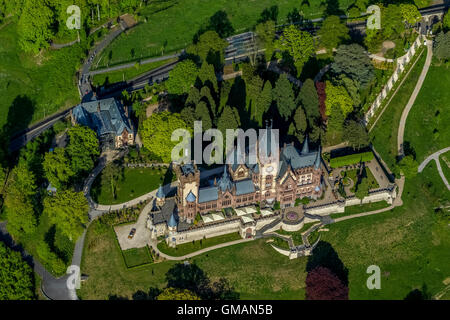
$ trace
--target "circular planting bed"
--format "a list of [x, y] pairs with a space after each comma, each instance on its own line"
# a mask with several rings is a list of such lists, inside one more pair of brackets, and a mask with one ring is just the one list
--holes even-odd
[[289, 221], [293, 221], [293, 222], [298, 220], [299, 218], [299, 217], [298, 213], [291, 211], [286, 214], [286, 220]]

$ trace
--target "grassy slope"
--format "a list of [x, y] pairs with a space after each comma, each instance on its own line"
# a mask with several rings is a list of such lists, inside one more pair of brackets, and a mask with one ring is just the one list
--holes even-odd
[[[427, 156], [443, 148], [450, 146], [450, 89], [450, 70], [443, 66], [432, 65], [430, 68], [422, 88], [410, 113], [409, 113], [405, 129], [405, 142], [409, 142], [415, 151], [419, 163], [424, 160]], [[438, 133], [434, 133], [436, 129]]]
[[83, 51], [79, 45], [57, 51], [46, 51], [40, 57], [23, 53], [18, 46], [16, 29], [17, 23], [11, 23], [0, 30], [0, 97], [0, 128], [7, 122], [12, 125], [14, 131], [22, 129], [32, 122], [42, 119], [44, 115], [47, 116], [65, 107], [71, 106], [79, 102], [79, 96], [76, 86], [75, 74]]
[[392, 100], [370, 133], [370, 136], [377, 151], [392, 171], [392, 169], [396, 161], [397, 151], [397, 141], [398, 127], [403, 110], [407, 103], [414, 89], [421, 72], [426, 59], [426, 52], [424, 52], [410, 73], [405, 81]]
[[156, 169], [146, 168], [124, 168], [124, 177], [119, 179], [118, 187], [116, 189], [117, 196], [115, 200], [111, 193], [111, 187], [106, 183], [101, 181], [102, 179], [102, 174], [99, 175], [94, 182], [91, 193], [94, 200], [101, 204], [116, 204], [125, 202], [145, 194], [158, 188], [159, 184], [163, 182], [164, 176], [166, 171], [164, 170], [160, 171]]
[[[278, 24], [285, 23], [287, 14], [294, 8], [300, 8], [300, 2], [296, 0], [281, 0], [277, 1], [265, 0], [256, 1], [248, 0], [235, 1], [219, 0], [212, 1], [198, 0], [181, 0], [167, 9], [152, 14], [152, 7], [142, 9], [141, 15], [148, 18], [148, 22], [137, 26], [127, 34], [122, 35], [105, 50], [100, 65], [106, 65], [110, 51], [112, 51], [112, 58], [109, 64], [114, 64], [146, 57], [161, 55], [161, 49], [166, 42], [164, 54], [180, 50], [189, 45], [200, 28], [208, 23], [209, 18], [220, 10], [225, 10], [236, 33], [241, 33], [254, 26], [259, 18], [263, 10], [274, 5], [278, 5]], [[316, 18], [321, 16], [320, 1], [310, 0], [311, 6], [305, 13], [309, 17]], [[338, 1], [345, 4], [345, 0]]]
[[172, 59], [164, 60], [151, 63], [143, 65], [138, 68], [133, 67], [127, 69], [100, 74], [94, 76], [92, 81], [95, 86], [101, 86], [107, 84], [113, 83], [129, 80], [139, 75], [147, 72], [169, 63], [173, 62], [177, 60], [177, 57]]
[[446, 153], [441, 155], [440, 158], [440, 163], [445, 176], [447, 179], [447, 181], [450, 181], [450, 152], [448, 152]]

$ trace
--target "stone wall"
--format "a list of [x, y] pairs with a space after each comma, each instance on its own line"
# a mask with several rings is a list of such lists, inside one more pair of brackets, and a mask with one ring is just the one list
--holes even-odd
[[376, 111], [381, 105], [384, 100], [399, 78], [404, 71], [407, 65], [416, 52], [419, 47], [423, 44], [425, 37], [421, 35], [419, 35], [416, 40], [405, 55], [401, 57], [396, 60], [396, 67], [392, 75], [383, 88], [381, 92], [377, 97], [373, 103], [369, 108], [365, 116], [365, 121], [367, 125], [372, 117], [373, 117]]

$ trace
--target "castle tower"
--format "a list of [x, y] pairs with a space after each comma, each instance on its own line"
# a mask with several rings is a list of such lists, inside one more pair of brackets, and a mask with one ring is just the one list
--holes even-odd
[[200, 172], [195, 164], [190, 163], [183, 165], [174, 167], [179, 183], [177, 190], [176, 202], [178, 209], [178, 213], [181, 220], [189, 222], [193, 221], [196, 215], [197, 211], [198, 195], [198, 191], [200, 184]]
[[156, 204], [158, 207], [162, 207], [165, 203], [165, 195], [161, 183], [156, 193]]
[[[266, 133], [259, 142], [266, 144], [266, 154], [262, 151], [263, 155], [259, 154], [258, 161], [259, 167], [261, 200], [267, 200], [270, 204], [275, 200], [277, 191], [276, 188], [276, 177], [279, 170], [279, 142], [274, 140], [279, 138], [273, 135], [272, 128], [272, 124], [266, 123]], [[261, 153], [261, 150], [258, 151]]]

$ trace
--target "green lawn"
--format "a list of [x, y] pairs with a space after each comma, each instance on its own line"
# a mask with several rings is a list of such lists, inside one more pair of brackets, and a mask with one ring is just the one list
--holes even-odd
[[447, 181], [450, 181], [450, 152], [449, 152], [442, 154], [440, 157], [440, 163], [445, 176], [447, 179]]
[[389, 167], [393, 171], [393, 167], [396, 162], [397, 151], [397, 143], [398, 127], [403, 110], [407, 103], [416, 85], [426, 59], [426, 51], [424, 51], [414, 67], [400, 88], [397, 92], [376, 124], [370, 133], [371, 140], [376, 150]]
[[158, 249], [162, 252], [171, 256], [183, 256], [190, 253], [213, 246], [220, 244], [237, 240], [242, 239], [239, 233], [231, 233], [220, 236], [209, 238], [204, 239], [179, 245], [174, 248], [169, 247], [164, 240], [158, 243]]
[[153, 262], [153, 260], [149, 251], [148, 247], [143, 247], [145, 248], [134, 248], [122, 251], [123, 256], [126, 264], [128, 268], [132, 268], [133, 267], [151, 263]]
[[380, 202], [375, 202], [358, 205], [349, 206], [345, 207], [345, 211], [342, 213], [340, 213], [333, 214], [330, 216], [334, 219], [344, 216], [350, 215], [367, 212], [373, 211], [389, 207], [390, 205], [385, 201], [378, 201]]
[[82, 47], [78, 44], [71, 47], [56, 51], [44, 51], [38, 56], [23, 53], [18, 45], [17, 24], [13, 22], [0, 29], [0, 97], [0, 128], [7, 123], [11, 126], [11, 132], [19, 131], [32, 123], [52, 114], [58, 110], [72, 106], [79, 103], [79, 95], [76, 85], [75, 73], [79, 66], [83, 53]]
[[177, 58], [172, 58], [174, 59], [169, 59], [155, 62], [139, 66], [121, 70], [100, 74], [94, 76], [92, 81], [94, 86], [102, 86], [106, 84], [109, 84], [124, 81], [130, 80], [142, 74], [152, 70], [169, 63], [173, 62], [177, 60]]
[[[106, 178], [101, 173], [96, 179], [93, 184], [91, 191], [92, 198], [97, 202], [101, 204], [117, 204], [125, 202], [141, 196], [158, 188], [161, 183], [164, 183], [164, 179], [166, 174], [166, 169], [144, 168], [129, 168], [125, 167], [117, 182], [116, 193], [116, 198], [114, 198], [111, 191], [111, 187]], [[171, 181], [166, 182], [170, 183]]]
[[[299, 9], [301, 2], [294, 0], [281, 0], [277, 1], [265, 0], [256, 1], [250, 0], [231, 1], [223, 0], [207, 1], [201, 0], [170, 0], [163, 3], [156, 3], [145, 8], [139, 13], [143, 19], [147, 18], [149, 22], [143, 22], [125, 34], [120, 35], [103, 53], [98, 59], [101, 59], [99, 66], [113, 65], [144, 58], [162, 55], [162, 48], [164, 48], [163, 53], [166, 54], [180, 50], [192, 43], [194, 35], [203, 27], [207, 25], [210, 18], [217, 12], [222, 10], [226, 12], [236, 34], [241, 33], [253, 28], [264, 9], [274, 6], [278, 6], [278, 15], [277, 24], [287, 23], [287, 15], [294, 8]], [[309, 18], [316, 18], [322, 15], [323, 9], [319, 8], [321, 2], [317, 0], [309, 0], [310, 6], [304, 9], [304, 14]], [[340, 0], [341, 7], [347, 4], [347, 0]]]
[[405, 144], [409, 143], [414, 152], [419, 163], [431, 154], [446, 147], [450, 146], [450, 74], [450, 69], [443, 66], [432, 65], [430, 68], [422, 88], [410, 113], [409, 113], [405, 129]]

